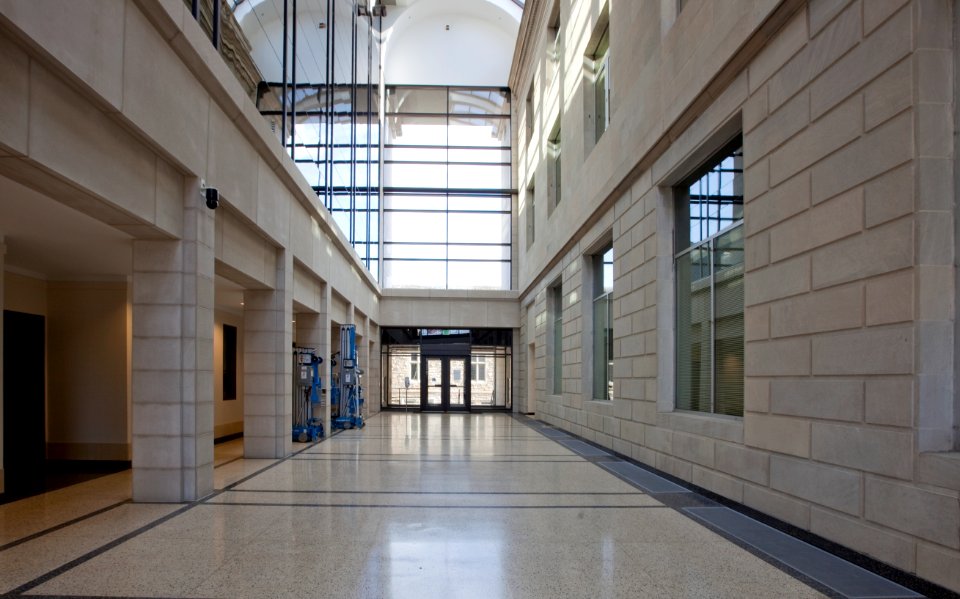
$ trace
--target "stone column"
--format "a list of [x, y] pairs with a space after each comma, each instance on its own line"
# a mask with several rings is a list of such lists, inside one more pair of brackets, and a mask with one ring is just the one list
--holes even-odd
[[133, 450], [133, 497], [135, 501], [184, 502], [202, 498], [213, 491], [213, 397], [214, 213], [203, 206], [198, 187], [194, 184], [187, 187], [182, 240], [175, 241], [134, 240], [133, 244], [132, 307], [133, 311], [132, 372]]
[[244, 455], [248, 458], [283, 458], [292, 451], [292, 312], [293, 264], [291, 252], [277, 249], [276, 288], [271, 290], [249, 290], [244, 293], [244, 379], [245, 387], [244, 410]]

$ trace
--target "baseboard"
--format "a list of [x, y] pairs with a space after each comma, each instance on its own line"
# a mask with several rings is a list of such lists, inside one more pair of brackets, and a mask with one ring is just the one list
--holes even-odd
[[46, 456], [48, 460], [72, 460], [129, 462], [132, 456], [130, 444], [122, 443], [60, 443], [48, 442], [46, 446]]
[[214, 438], [214, 443], [218, 444], [234, 440], [243, 438], [243, 431], [239, 432], [233, 433], [218, 437]]

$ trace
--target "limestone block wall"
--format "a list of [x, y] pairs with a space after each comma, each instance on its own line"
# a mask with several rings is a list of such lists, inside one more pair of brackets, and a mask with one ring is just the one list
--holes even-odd
[[[613, 74], [613, 126], [583, 160], [566, 161], [568, 135], [563, 135], [564, 181], [570, 181], [570, 206], [537, 216], [560, 237], [537, 242], [522, 256], [521, 304], [529, 310], [520, 343], [535, 346], [534, 390], [538, 417], [687, 481], [954, 590], [960, 590], [960, 460], [956, 451], [954, 119], [954, 2], [937, 0], [765, 2], [686, 1], [679, 15], [673, 2], [626, 3], [609, 1], [611, 56], [630, 56]], [[742, 419], [674, 410], [673, 284], [674, 188], [736, 132], [743, 134], [745, 209], [745, 410]], [[584, 293], [590, 254], [604, 234], [612, 237], [614, 250], [614, 400], [590, 399], [590, 302]], [[548, 3], [529, 2], [521, 30], [527, 50], [514, 65], [512, 86], [524, 90], [544, 72]], [[548, 287], [560, 279], [563, 285], [563, 394], [550, 393]], [[562, 21], [579, 33], [604, 4], [560, 0]], [[584, 120], [575, 94], [559, 102], [545, 97], [533, 111], [561, 108], [564, 130]], [[517, 153], [519, 176], [543, 177], [542, 140]], [[618, 31], [646, 31], [650, 22], [659, 24], [655, 35], [617, 36]], [[564, 62], [567, 80], [581, 77], [582, 65]], [[737, 13], [748, 26], [730, 22], [722, 10]], [[522, 122], [527, 108], [515, 102], [515, 122]], [[580, 139], [571, 132], [573, 155]]]
[[[289, 450], [290, 390], [290, 348], [294, 265], [324, 290], [326, 301], [310, 310], [333, 317], [329, 297], [340, 297], [365, 319], [364, 330], [374, 330], [379, 320], [379, 288], [317, 198], [182, 1], [80, 0], [76, 2], [0, 0], [0, 173], [130, 235], [136, 251], [132, 289], [132, 431], [135, 499], [176, 501], [197, 499], [212, 489], [213, 381], [214, 287], [217, 275], [229, 279], [250, 293], [244, 327], [248, 375], [264, 375], [255, 382], [247, 379], [245, 408], [250, 452], [277, 458]], [[222, 205], [215, 213], [202, 206], [200, 184], [219, 189]]]

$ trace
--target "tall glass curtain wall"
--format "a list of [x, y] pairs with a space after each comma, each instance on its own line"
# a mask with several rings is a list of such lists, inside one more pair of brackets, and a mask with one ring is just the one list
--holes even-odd
[[[258, 107], [295, 161], [299, 168], [374, 276], [379, 276], [380, 206], [380, 138], [379, 95], [381, 72], [381, 18], [357, 10], [354, 0], [287, 0], [290, 4], [287, 19], [289, 66], [286, 81], [262, 82], [258, 95]], [[320, 35], [302, 33], [307, 27], [320, 30]], [[296, 80], [311, 72], [316, 80]], [[301, 33], [294, 53], [294, 31]], [[273, 43], [282, 46], [283, 35]]]
[[511, 281], [511, 194], [510, 99], [507, 88], [475, 88], [388, 86], [386, 92], [383, 174], [383, 286], [389, 288], [482, 289], [509, 289]]
[[675, 257], [676, 289], [676, 385], [677, 409], [707, 412], [736, 416], [743, 416], [744, 362], [743, 272], [744, 267], [742, 149], [738, 139], [701, 176], [677, 190], [677, 253]]

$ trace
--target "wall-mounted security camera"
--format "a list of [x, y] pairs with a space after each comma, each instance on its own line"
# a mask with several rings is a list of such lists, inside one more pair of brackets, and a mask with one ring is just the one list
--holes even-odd
[[208, 187], [204, 189], [206, 205], [209, 209], [214, 210], [218, 208], [220, 199], [219, 196], [219, 191], [215, 188]]

